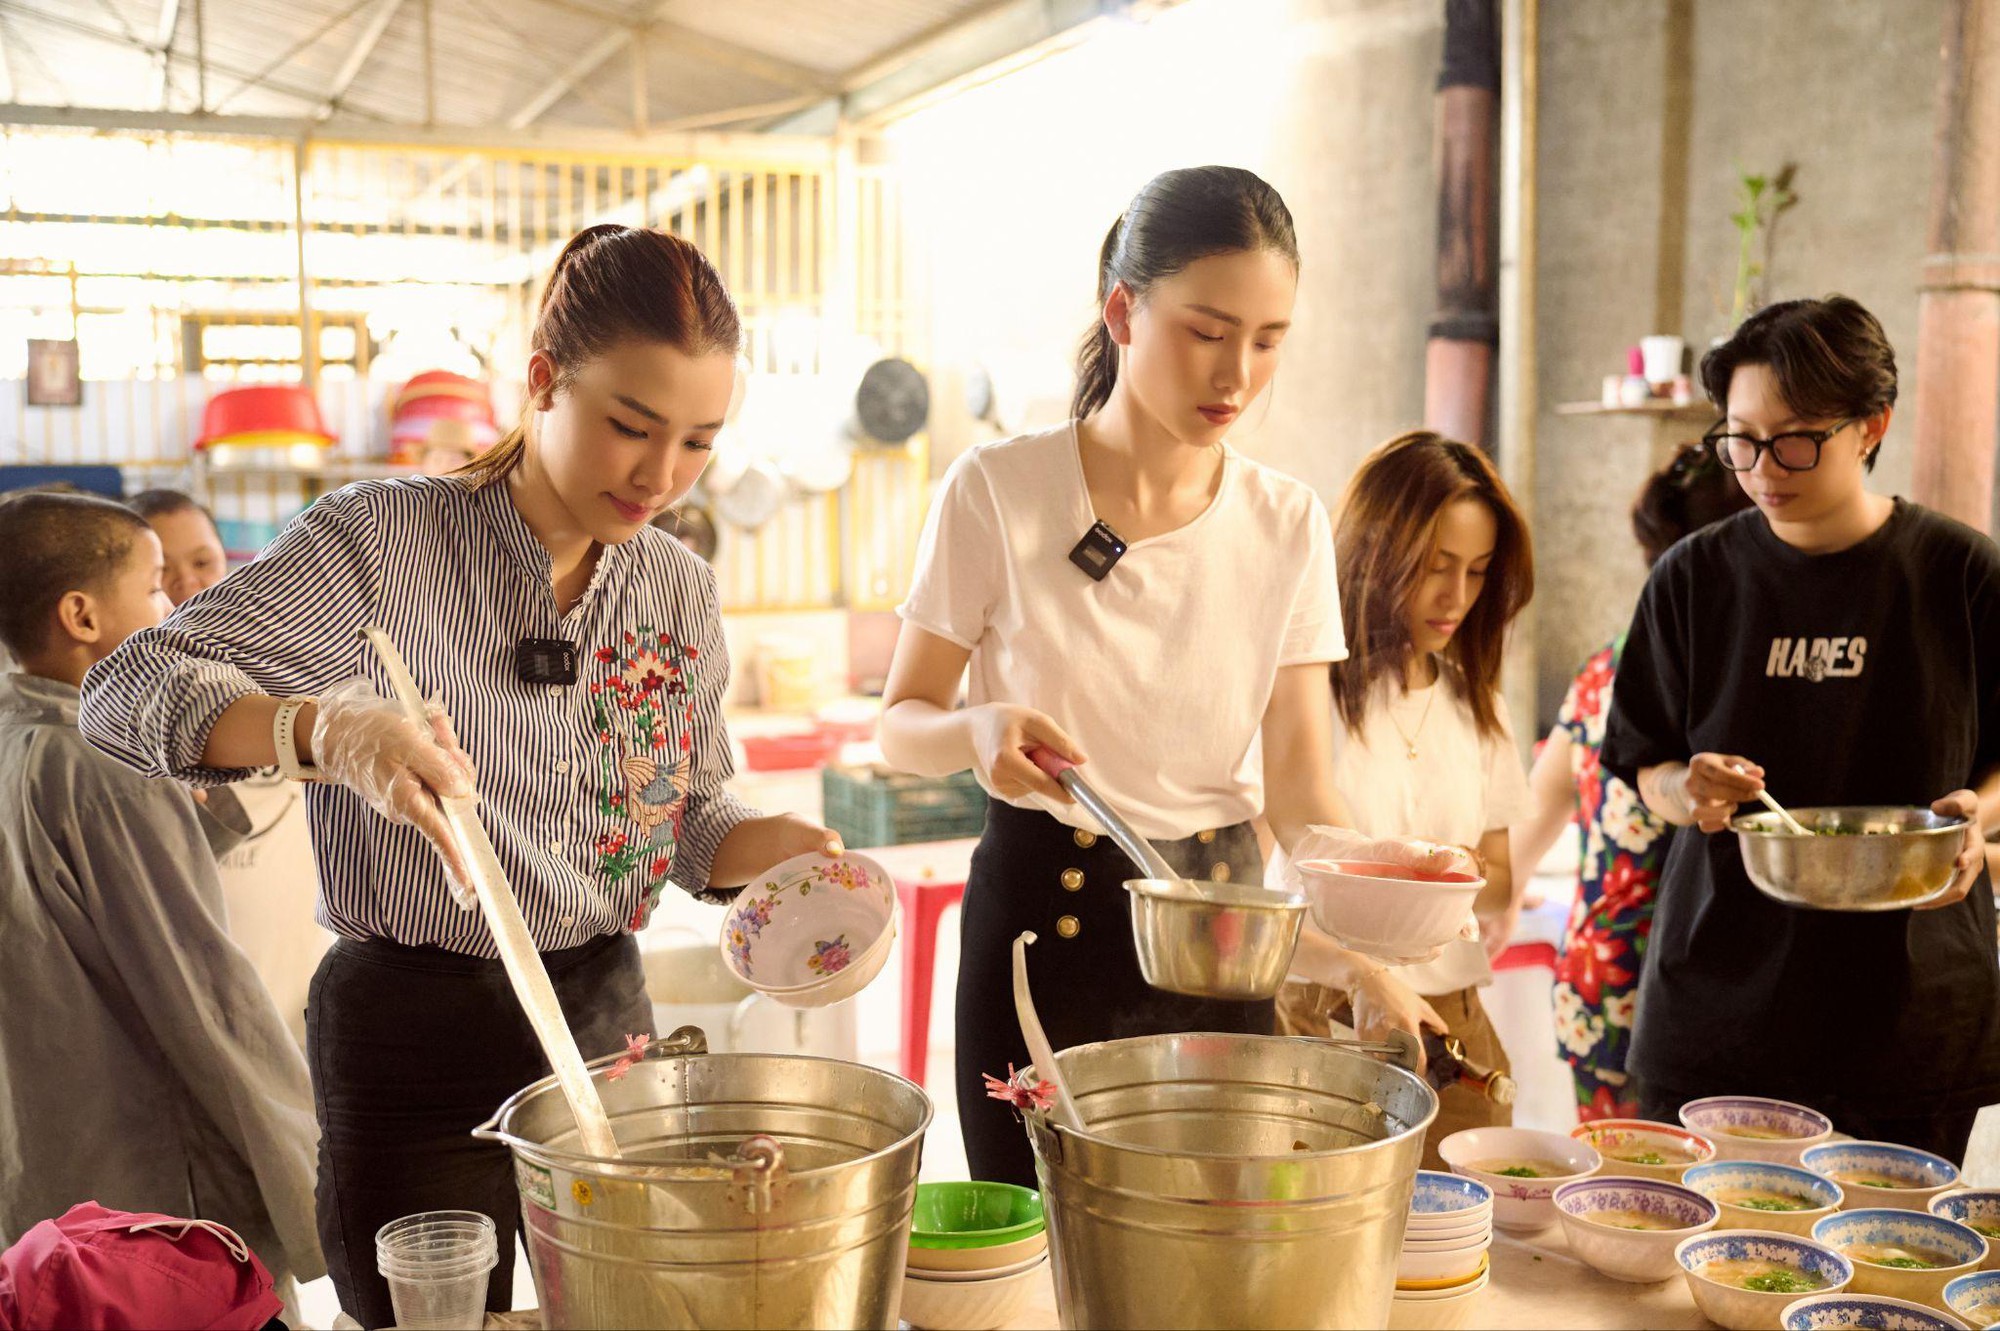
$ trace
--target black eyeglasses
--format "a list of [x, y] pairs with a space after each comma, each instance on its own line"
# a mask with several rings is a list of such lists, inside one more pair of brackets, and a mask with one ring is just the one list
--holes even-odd
[[1733, 472], [1747, 472], [1755, 467], [1762, 452], [1769, 450], [1778, 466], [1789, 472], [1810, 471], [1818, 465], [1824, 443], [1860, 418], [1850, 418], [1824, 430], [1784, 432], [1765, 440], [1749, 434], [1712, 430], [1702, 439], [1722, 467]]

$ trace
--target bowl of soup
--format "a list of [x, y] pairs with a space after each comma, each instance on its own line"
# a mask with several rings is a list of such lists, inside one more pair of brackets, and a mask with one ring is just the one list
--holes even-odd
[[1562, 1230], [1575, 1257], [1612, 1279], [1636, 1283], [1652, 1283], [1672, 1279], [1679, 1269], [1674, 1253], [1681, 1240], [1714, 1228], [1720, 1215], [1716, 1204], [1688, 1188], [1659, 1180], [1601, 1175], [1557, 1188], [1553, 1200]]
[[1784, 1309], [1782, 1331], [1955, 1331], [1966, 1331], [1966, 1324], [1958, 1318], [1916, 1302], [1882, 1296], [1857, 1294], [1850, 1291], [1829, 1295], [1807, 1296]]
[[1730, 1331], [1772, 1331], [1779, 1326], [1786, 1307], [1805, 1296], [1844, 1291], [1854, 1275], [1853, 1263], [1835, 1250], [1812, 1240], [1775, 1232], [1717, 1230], [1683, 1239], [1674, 1252], [1696, 1306], [1707, 1318]]
[[2000, 1325], [2000, 1271], [1981, 1271], [1955, 1278], [1946, 1284], [1943, 1295], [1944, 1304], [1953, 1314], [1970, 1327], [1982, 1328]]
[[1316, 926], [1350, 948], [1391, 962], [1424, 958], [1459, 937], [1485, 884], [1483, 877], [1463, 871], [1424, 873], [1401, 865], [1359, 860], [1307, 859], [1293, 864]]
[[1715, 1202], [1720, 1210], [1719, 1228], [1775, 1231], [1810, 1237], [1812, 1224], [1838, 1210], [1844, 1195], [1839, 1185], [1799, 1166], [1755, 1161], [1729, 1161], [1717, 1160], [1688, 1168], [1682, 1184]]
[[1839, 1251], [1853, 1263], [1855, 1272], [1851, 1287], [1857, 1293], [1877, 1294], [1941, 1305], [1945, 1286], [1954, 1278], [1976, 1272], [1989, 1253], [1985, 1238], [1961, 1223], [1925, 1213], [1893, 1208], [1872, 1208], [1840, 1212], [1814, 1224], [1813, 1240]]
[[1600, 1174], [1649, 1178], [1678, 1184], [1686, 1168], [1715, 1158], [1715, 1146], [1704, 1137], [1679, 1127], [1654, 1121], [1633, 1119], [1601, 1119], [1579, 1125], [1569, 1135], [1590, 1145], [1604, 1158]]
[[1467, 1129], [1447, 1136], [1437, 1146], [1440, 1155], [1453, 1172], [1485, 1184], [1493, 1192], [1493, 1225], [1512, 1232], [1534, 1232], [1558, 1223], [1552, 1198], [1557, 1187], [1593, 1174], [1603, 1161], [1588, 1144], [1558, 1133], [1507, 1127]]
[[1801, 1165], [1839, 1184], [1844, 1192], [1843, 1208], [1848, 1210], [1881, 1207], [1899, 1208], [1924, 1212], [1932, 1198], [1958, 1185], [1959, 1169], [1941, 1156], [1890, 1142], [1829, 1142], [1803, 1151]]
[[1766, 896], [1790, 905], [1837, 911], [1874, 912], [1908, 909], [1936, 900], [1951, 886], [1967, 819], [1909, 806], [1796, 807], [1790, 811], [1807, 834], [1792, 833], [1778, 815], [1764, 810], [1732, 819], [1747, 877]]
[[1927, 1207], [1929, 1213], [1966, 1225], [1988, 1240], [1989, 1255], [1982, 1265], [1982, 1270], [2000, 1270], [2000, 1189], [1958, 1189], [1933, 1196]]
[[1797, 1165], [1803, 1150], [1829, 1140], [1834, 1126], [1827, 1116], [1802, 1104], [1764, 1097], [1742, 1096], [1714, 1096], [1687, 1102], [1678, 1113], [1684, 1127], [1709, 1139], [1715, 1146], [1717, 1160], [1760, 1160]]

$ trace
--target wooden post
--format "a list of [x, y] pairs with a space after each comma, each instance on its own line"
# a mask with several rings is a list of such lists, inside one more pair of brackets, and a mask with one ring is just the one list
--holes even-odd
[[1425, 425], [1446, 435], [1490, 448], [1489, 429], [1495, 347], [1499, 340], [1495, 251], [1495, 168], [1500, 72], [1499, 29], [1494, 0], [1447, 0], [1443, 63], [1436, 99], [1436, 158], [1438, 165], [1437, 261], [1438, 311], [1431, 324], [1426, 348]]
[[1954, 0], [1946, 16], [1934, 164], [1929, 248], [1920, 283], [1913, 491], [1918, 501], [1984, 531], [1994, 531], [1995, 453], [2000, 447], [2000, 6], [1989, 0]]

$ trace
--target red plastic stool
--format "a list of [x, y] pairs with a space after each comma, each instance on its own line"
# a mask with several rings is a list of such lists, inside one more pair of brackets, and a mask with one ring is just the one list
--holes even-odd
[[1554, 971], [1559, 956], [1556, 947], [1548, 942], [1533, 941], [1509, 945], [1491, 962], [1491, 969], [1496, 972], [1542, 967]]
[[865, 850], [866, 854], [881, 863], [893, 878], [902, 917], [902, 999], [899, 1072], [909, 1080], [923, 1086], [927, 1067], [929, 1031], [939, 922], [946, 910], [962, 902], [974, 839], [916, 844]]

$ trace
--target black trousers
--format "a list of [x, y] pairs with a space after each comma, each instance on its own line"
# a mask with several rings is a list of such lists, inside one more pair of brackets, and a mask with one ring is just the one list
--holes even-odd
[[[509, 1311], [520, 1209], [509, 1151], [468, 1135], [511, 1095], [551, 1072], [500, 964], [429, 947], [340, 939], [322, 961], [309, 988], [307, 1050], [321, 1135], [316, 1196], [320, 1243], [343, 1310], [370, 1329], [395, 1324], [389, 1292], [376, 1267], [375, 1234], [388, 1221], [423, 1210], [464, 1209], [491, 1215], [499, 1231], [499, 1263], [490, 1276], [487, 1305], [490, 1311]], [[558, 998], [586, 1060], [623, 1049], [625, 1034], [652, 1033], [652, 1018], [635, 938], [609, 934], [586, 945], [542, 954]]]
[[[964, 901], [955, 1019], [958, 1110], [971, 1178], [1036, 1186], [1033, 1155], [1015, 1109], [987, 1097], [982, 1074], [1005, 1078], [1009, 1064], [1019, 1068], [1031, 1063], [1014, 1014], [1011, 943], [1025, 929], [1038, 936], [1027, 952], [1030, 985], [1044, 1029], [1054, 1050], [1103, 1040], [1194, 1031], [1270, 1034], [1274, 1028], [1274, 1003], [1198, 999], [1151, 988], [1139, 971], [1124, 883], [1139, 873], [1111, 840], [1076, 832], [1047, 815], [991, 800], [984, 834], [973, 856]], [[1248, 823], [1156, 845], [1170, 865], [1187, 877], [1260, 881], [1263, 857]]]
[[[1914, 1097], [1911, 1111], [1885, 1114], [1875, 1110], [1853, 1108], [1833, 1096], [1781, 1096], [1809, 1105], [1830, 1117], [1837, 1131], [1860, 1140], [1889, 1142], [1931, 1152], [1961, 1165], [1978, 1109], [1923, 1109], [1920, 1097]], [[1640, 1118], [1678, 1124], [1678, 1109], [1690, 1100], [1717, 1094], [1731, 1094], [1730, 1090], [1683, 1091], [1649, 1082], [1640, 1082]]]

